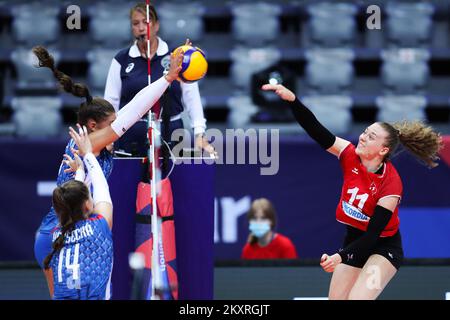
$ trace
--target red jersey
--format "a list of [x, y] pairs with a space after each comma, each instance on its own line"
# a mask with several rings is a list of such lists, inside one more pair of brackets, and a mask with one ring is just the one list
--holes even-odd
[[252, 244], [247, 243], [244, 247], [242, 253], [242, 259], [293, 259], [298, 258], [296, 250], [291, 240], [284, 236], [280, 234], [275, 234], [275, 235], [271, 242], [267, 246], [261, 247], [258, 243]]
[[[389, 196], [394, 196], [401, 199], [403, 190], [401, 179], [395, 168], [390, 161], [385, 162], [382, 174], [377, 174], [367, 171], [356, 152], [354, 144], [350, 144], [338, 155], [343, 172], [343, 177], [344, 181], [340, 200], [336, 210], [336, 218], [339, 222], [350, 225], [361, 230], [366, 231], [370, 219], [379, 200]], [[393, 236], [397, 231], [399, 226], [398, 207], [396, 207], [388, 224], [381, 234], [381, 237]]]

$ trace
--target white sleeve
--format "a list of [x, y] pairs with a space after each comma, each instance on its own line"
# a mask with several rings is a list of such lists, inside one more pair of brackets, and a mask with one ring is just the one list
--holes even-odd
[[91, 179], [93, 188], [93, 197], [94, 205], [101, 202], [106, 202], [112, 204], [112, 202], [109, 191], [109, 187], [105, 177], [101, 168], [96, 158], [92, 153], [89, 153], [84, 156], [83, 161], [85, 165]]
[[137, 93], [131, 101], [123, 107], [117, 115], [117, 118], [110, 124], [115, 133], [120, 137], [133, 125], [147, 113], [155, 103], [159, 100], [161, 96], [169, 86], [169, 83], [163, 75], [161, 78], [147, 86]]
[[79, 167], [76, 171], [74, 179], [75, 180], [83, 182], [85, 181], [85, 172], [83, 168], [81, 167]]
[[111, 103], [116, 111], [117, 113], [119, 110], [119, 108], [121, 93], [122, 86], [120, 74], [121, 66], [117, 60], [113, 58], [110, 66], [105, 87], [104, 99]]
[[206, 120], [204, 116], [203, 108], [200, 95], [198, 84], [197, 82], [193, 83], [185, 83], [181, 82], [182, 96], [182, 101], [187, 111], [191, 120], [191, 126], [194, 130], [194, 135], [200, 134], [205, 132], [206, 128]]

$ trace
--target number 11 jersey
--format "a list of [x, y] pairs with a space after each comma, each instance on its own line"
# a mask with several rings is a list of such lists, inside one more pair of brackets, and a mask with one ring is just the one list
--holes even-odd
[[[340, 222], [354, 227], [361, 230], [366, 231], [370, 219], [379, 200], [386, 197], [392, 196], [401, 199], [403, 190], [401, 179], [395, 168], [390, 161], [386, 161], [377, 173], [368, 172], [356, 153], [354, 144], [349, 144], [339, 155], [340, 164], [343, 171], [343, 177], [344, 181], [341, 194], [340, 200], [336, 210], [336, 219]], [[393, 235], [397, 232], [399, 227], [398, 206], [397, 206], [388, 224], [381, 234], [381, 237], [388, 237]]]

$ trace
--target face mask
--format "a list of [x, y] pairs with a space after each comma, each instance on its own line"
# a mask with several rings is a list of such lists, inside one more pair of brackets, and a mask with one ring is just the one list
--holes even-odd
[[268, 222], [250, 222], [249, 227], [250, 232], [258, 238], [260, 238], [264, 236], [269, 230], [270, 232], [270, 223]]

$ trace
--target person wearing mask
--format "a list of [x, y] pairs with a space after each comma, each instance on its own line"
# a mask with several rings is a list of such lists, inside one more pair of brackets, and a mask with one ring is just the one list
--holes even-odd
[[249, 229], [250, 233], [247, 242], [242, 251], [242, 259], [294, 259], [298, 258], [296, 248], [290, 239], [275, 231], [277, 220], [276, 212], [271, 202], [265, 198], [261, 198], [253, 201], [253, 202], [247, 216], [249, 223]]

